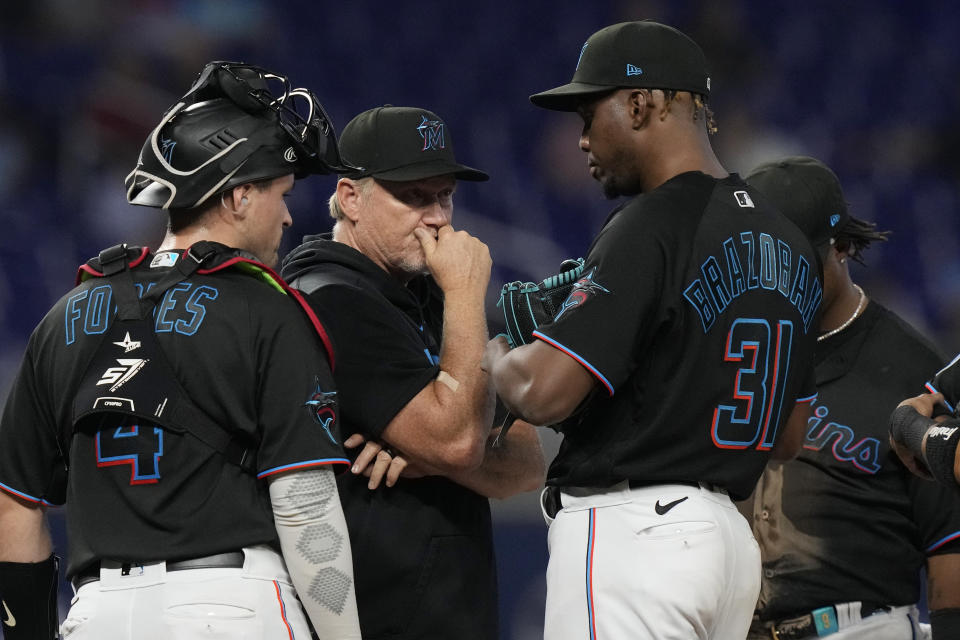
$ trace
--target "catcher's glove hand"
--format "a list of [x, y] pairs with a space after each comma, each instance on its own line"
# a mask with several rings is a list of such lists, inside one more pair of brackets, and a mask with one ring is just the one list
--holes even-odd
[[506, 327], [506, 338], [511, 348], [532, 342], [532, 332], [542, 325], [551, 323], [557, 315], [575, 283], [580, 277], [584, 268], [584, 259], [578, 258], [565, 260], [560, 266], [560, 273], [549, 277], [538, 283], [517, 281], [504, 284], [497, 305], [503, 310]]

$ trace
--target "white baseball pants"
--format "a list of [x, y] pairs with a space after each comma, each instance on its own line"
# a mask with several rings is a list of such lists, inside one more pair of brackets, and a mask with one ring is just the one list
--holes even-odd
[[545, 640], [727, 640], [746, 637], [760, 588], [761, 558], [759, 548], [746, 521], [724, 492], [686, 485], [660, 485], [630, 489], [625, 482], [602, 491], [574, 489], [561, 493], [562, 508], [549, 523]]
[[280, 555], [265, 546], [244, 549], [245, 559], [243, 568], [208, 568], [166, 572], [165, 562], [136, 566], [125, 576], [117, 563], [101, 563], [100, 580], [84, 584], [74, 596], [68, 615], [60, 628], [64, 640], [206, 640], [218, 638], [237, 640], [310, 640], [309, 627]]

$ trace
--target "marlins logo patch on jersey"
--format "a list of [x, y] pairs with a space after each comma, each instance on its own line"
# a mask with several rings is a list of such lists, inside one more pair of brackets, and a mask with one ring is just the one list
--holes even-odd
[[323, 429], [332, 442], [338, 443], [331, 431], [332, 427], [336, 420], [336, 405], [337, 391], [326, 392], [321, 387], [319, 379], [316, 379], [316, 389], [303, 405], [310, 411], [313, 418]]
[[594, 281], [594, 274], [597, 268], [595, 267], [574, 283], [573, 288], [561, 307], [554, 320], [558, 319], [571, 309], [582, 305], [593, 295], [600, 293], [609, 293], [609, 290]]

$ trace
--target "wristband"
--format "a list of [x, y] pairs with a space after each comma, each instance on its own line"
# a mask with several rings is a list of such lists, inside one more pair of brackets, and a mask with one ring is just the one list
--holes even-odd
[[930, 611], [930, 619], [932, 630], [932, 640], [953, 640], [960, 637], [960, 608], [948, 608]]
[[922, 457], [922, 448], [923, 438], [929, 426], [936, 423], [932, 420], [920, 414], [912, 406], [904, 405], [894, 410], [890, 418], [890, 433], [895, 441], [904, 445], [917, 457]]
[[0, 562], [0, 615], [5, 640], [55, 640], [58, 636], [59, 617], [57, 609], [58, 581], [58, 558], [52, 554], [48, 559], [38, 563]]
[[939, 482], [948, 486], [957, 486], [957, 478], [954, 471], [957, 447], [960, 442], [960, 421], [952, 420], [930, 426], [925, 432], [923, 448], [924, 453], [923, 459], [931, 475]]

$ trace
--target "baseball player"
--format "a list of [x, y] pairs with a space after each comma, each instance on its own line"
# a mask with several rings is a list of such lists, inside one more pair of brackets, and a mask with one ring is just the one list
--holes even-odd
[[[356, 458], [353, 474], [343, 474], [338, 482], [352, 543], [361, 628], [365, 638], [449, 638], [493, 640], [498, 639], [497, 584], [488, 496], [501, 498], [542, 487], [545, 465], [537, 432], [530, 424], [515, 424], [497, 448], [492, 445], [500, 429], [491, 430], [494, 395], [480, 364], [488, 338], [483, 303], [492, 265], [487, 247], [475, 237], [452, 227], [454, 193], [459, 181], [484, 181], [488, 175], [456, 162], [450, 130], [437, 114], [422, 108], [386, 106], [364, 111], [347, 124], [340, 138], [344, 158], [361, 169], [345, 173], [328, 203], [335, 223], [332, 235], [310, 236], [284, 259], [282, 274], [303, 291], [329, 331], [337, 364], [335, 375], [344, 422], [343, 431], [371, 441]], [[371, 491], [385, 473], [388, 487]], [[369, 483], [361, 474], [370, 469]]]
[[56, 637], [56, 567], [42, 513], [48, 506], [68, 504], [69, 563], [66, 570], [76, 594], [61, 631], [68, 639], [310, 638], [308, 619], [323, 638], [359, 638], [349, 543], [332, 469], [348, 463], [339, 441], [338, 409], [323, 328], [268, 265], [274, 264], [283, 229], [292, 223], [284, 200], [298, 176], [342, 170], [332, 126], [312, 92], [291, 88], [284, 77], [241, 63], [213, 62], [151, 132], [126, 183], [129, 202], [168, 211], [169, 229], [158, 251], [117, 245], [81, 267], [77, 286], [55, 305], [32, 334], [0, 422], [0, 585], [7, 639]]
[[911, 640], [922, 636], [916, 604], [920, 596], [920, 569], [926, 564], [929, 602], [936, 638], [960, 638], [960, 627], [939, 612], [960, 605], [960, 502], [951, 491], [912, 476], [888, 449], [887, 418], [894, 403], [912, 390], [921, 389], [926, 375], [943, 361], [933, 346], [895, 314], [873, 300], [850, 278], [849, 261], [863, 262], [862, 254], [874, 242], [886, 240], [887, 234], [850, 215], [837, 177], [826, 165], [810, 157], [791, 157], [761, 165], [744, 178], [805, 233], [818, 251], [824, 271], [824, 305], [819, 323], [815, 364], [819, 392], [798, 459], [766, 470], [757, 487], [751, 520], [763, 557], [762, 588], [751, 638], [797, 638], [829, 634], [836, 639]]
[[609, 197], [632, 196], [612, 213], [587, 253], [583, 274], [552, 323], [534, 332], [538, 340], [510, 351], [502, 337], [488, 343], [488, 359], [497, 391], [512, 411], [533, 424], [560, 424], [564, 439], [549, 471], [543, 506], [549, 525], [545, 638], [707, 638], [727, 640], [746, 636], [759, 587], [760, 553], [748, 525], [730, 500], [748, 496], [769, 458], [786, 459], [796, 454], [815, 391], [811, 368], [814, 322], [822, 291], [813, 249], [795, 226], [771, 209], [746, 183], [720, 166], [707, 138], [713, 119], [706, 105], [711, 85], [703, 52], [689, 37], [668, 26], [643, 20], [613, 25], [594, 33], [581, 48], [572, 83], [531, 96], [536, 106], [579, 113], [584, 123], [579, 144], [591, 173]]

